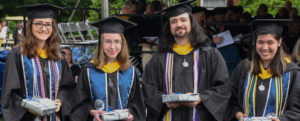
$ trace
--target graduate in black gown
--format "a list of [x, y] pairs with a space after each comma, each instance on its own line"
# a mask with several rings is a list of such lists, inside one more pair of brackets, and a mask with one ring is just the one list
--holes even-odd
[[[282, 38], [281, 34], [283, 30], [281, 26], [273, 22], [269, 23], [263, 22], [265, 23], [256, 25], [255, 34], [254, 38], [255, 42], [251, 61], [248, 59], [241, 62], [234, 70], [231, 77], [232, 83], [232, 95], [230, 107], [231, 107], [231, 114], [227, 120], [239, 120], [246, 117], [273, 117], [271, 121], [299, 121], [300, 119], [300, 68], [286, 57], [283, 51], [282, 44]], [[262, 23], [257, 19], [255, 23]]]
[[80, 67], [78, 65], [74, 64], [73, 63], [72, 52], [71, 48], [67, 47], [65, 47], [61, 49], [62, 52], [64, 56], [66, 61], [67, 61], [69, 67], [70, 67], [73, 77], [75, 81], [76, 83], [78, 79], [78, 75], [80, 74]]
[[[220, 52], [216, 49], [208, 46], [209, 41], [203, 30], [196, 21], [191, 14], [191, 9], [188, 4], [193, 1], [185, 1], [187, 2], [180, 3], [172, 7], [165, 9], [165, 16], [168, 20], [163, 29], [159, 45], [159, 52], [150, 60], [145, 69], [143, 77], [143, 87], [145, 98], [145, 102], [147, 110], [147, 121], [222, 121], [224, 112], [229, 100], [230, 95], [229, 82], [229, 78], [226, 64]], [[162, 103], [162, 94], [170, 94], [172, 93], [198, 93], [200, 97], [197, 102], [183, 103]]]
[[[73, 79], [72, 74], [65, 60], [62, 60], [59, 52], [59, 40], [57, 25], [54, 16], [54, 10], [60, 8], [50, 4], [40, 4], [34, 5], [25, 6], [25, 10], [29, 11], [28, 20], [26, 27], [26, 37], [21, 41], [20, 46], [13, 48], [7, 57], [5, 65], [2, 93], [1, 102], [4, 120], [7, 121], [67, 121], [72, 107], [68, 100], [71, 90], [75, 88], [76, 84]], [[39, 98], [48, 98], [54, 101], [57, 105], [56, 113], [47, 116], [41, 117], [31, 111], [26, 109], [21, 106], [22, 99], [37, 99]]]
[[94, 119], [97, 121], [102, 121], [99, 117], [102, 113], [107, 112], [118, 109], [126, 109], [129, 113], [129, 117], [127, 121], [145, 121], [145, 110], [143, 101], [141, 92], [142, 93], [137, 75], [134, 67], [130, 64], [128, 48], [127, 43], [125, 39], [123, 34], [125, 29], [127, 29], [136, 25], [135, 23], [125, 20], [115, 16], [112, 16], [95, 22], [91, 24], [98, 27], [100, 35], [99, 40], [100, 40], [97, 49], [96, 54], [90, 64], [83, 67], [78, 80], [79, 100], [78, 98], [79, 104], [72, 115], [72, 121], [91, 121]]

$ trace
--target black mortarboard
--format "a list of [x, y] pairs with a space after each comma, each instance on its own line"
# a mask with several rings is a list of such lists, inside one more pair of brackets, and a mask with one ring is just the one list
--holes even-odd
[[206, 15], [207, 17], [211, 16], [215, 16], [215, 11], [213, 10], [208, 10], [206, 11]]
[[28, 17], [29, 19], [40, 18], [54, 18], [55, 14], [54, 10], [62, 10], [63, 8], [47, 3], [43, 3], [45, 4], [39, 4], [29, 5], [19, 6], [16, 8], [25, 8], [26, 11], [28, 11]]
[[208, 10], [206, 8], [202, 7], [193, 7], [192, 9], [192, 13], [206, 12]]
[[124, 33], [124, 30], [128, 29], [132, 27], [136, 26], [136, 23], [129, 21], [126, 20], [118, 17], [116, 16], [112, 16], [102, 19], [99, 20], [91, 23], [91, 25], [95, 26], [95, 27], [99, 28], [99, 32], [100, 34], [103, 33]]
[[241, 13], [242, 15], [243, 11], [243, 7], [241, 6], [232, 6], [227, 9], [230, 10], [231, 10], [235, 13]]
[[290, 22], [292, 22], [292, 20], [290, 19], [256, 19], [248, 24], [250, 25], [248, 26], [251, 26], [253, 34], [257, 36], [258, 35], [273, 34], [278, 35], [282, 35], [283, 30], [283, 26]]
[[[252, 39], [250, 49], [252, 50], [253, 48], [251, 47], [255, 47], [255, 43], [256, 39], [255, 37], [259, 36], [257, 35], [261, 35], [272, 34], [281, 36], [283, 35], [282, 31], [283, 32], [285, 26], [283, 26], [293, 21], [292, 20], [292, 19], [256, 19], [249, 23], [249, 25], [251, 29], [251, 37]], [[250, 55], [249, 57], [250, 61], [252, 58]]]
[[227, 12], [227, 8], [225, 7], [218, 7], [214, 9], [215, 15], [220, 14], [221, 14], [225, 15]]
[[191, 13], [192, 11], [192, 7], [191, 9], [190, 3], [194, 1], [195, 0], [187, 0], [189, 1], [185, 1], [172, 6], [164, 9], [159, 12], [161, 13], [165, 12], [164, 16], [167, 18], [168, 18], [180, 15], [184, 13]]

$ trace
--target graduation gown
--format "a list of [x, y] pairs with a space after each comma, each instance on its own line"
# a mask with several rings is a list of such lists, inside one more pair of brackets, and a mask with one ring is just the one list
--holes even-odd
[[[285, 83], [289, 82], [289, 83], [285, 85], [283, 84], [283, 86], [287, 87], [287, 88], [283, 88], [283, 93], [285, 89], [287, 89], [287, 93], [286, 91], [283, 96], [285, 98], [283, 101], [281, 113], [279, 117], [280, 121], [296, 121], [300, 120], [300, 84], [300, 68], [294, 63], [292, 62], [287, 65], [287, 68], [285, 74], [286, 74], [290, 75], [288, 79], [282, 79], [282, 83]], [[247, 76], [248, 73], [246, 69], [246, 64], [249, 60], [245, 59], [235, 68], [232, 74], [231, 81], [232, 79], [232, 96], [230, 102], [230, 107], [228, 117], [226, 120], [237, 120], [234, 115], [238, 112], [241, 112], [246, 113], [244, 107], [244, 102], [243, 104], [245, 94], [244, 89]], [[268, 94], [269, 88], [271, 88], [270, 84], [274, 82], [268, 81], [271, 78], [265, 79], [260, 78], [262, 77], [257, 76], [257, 81], [255, 102], [255, 116], [267, 116], [268, 113], [264, 113], [264, 112], [268, 112], [269, 108], [269, 104], [270, 102], [274, 102], [275, 101], [268, 98], [273, 94]], [[264, 91], [259, 91], [259, 87], [260, 85], [264, 85], [265, 89]], [[274, 110], [272, 115], [276, 114]], [[254, 114], [250, 114], [251, 117]]]
[[[130, 82], [131, 86], [128, 92], [122, 92], [123, 88], [128, 88], [122, 85], [120, 80], [117, 80], [117, 77], [126, 76], [132, 76], [132, 73], [126, 73], [122, 71], [117, 71], [110, 73], [106, 73], [102, 70], [97, 68], [94, 65], [90, 64], [83, 67], [79, 76], [77, 89], [78, 93], [77, 105], [71, 116], [71, 121], [93, 121], [94, 117], [90, 115], [90, 110], [95, 110], [98, 108], [97, 105], [96, 95], [97, 92], [95, 90], [99, 91], [99, 90], [103, 91], [101, 96], [107, 97], [100, 101], [105, 105], [104, 111], [109, 111], [117, 109], [123, 109], [128, 109], [133, 116], [135, 121], [145, 121], [145, 108], [140, 87], [140, 83], [133, 67], [130, 66], [134, 74], [132, 80], [124, 80], [122, 81]], [[120, 93], [122, 99], [122, 93], [129, 93], [127, 100], [123, 100], [125, 103], [122, 108], [119, 106], [120, 101], [118, 97], [119, 93], [118, 92], [118, 86], [119, 84]], [[92, 78], [97, 79], [98, 83], [101, 80], [102, 85], [97, 85], [92, 82]], [[106, 75], [106, 79], [101, 77], [97, 77], [99, 74]], [[93, 69], [95, 74], [90, 73]], [[108, 92], [103, 92], [106, 90]], [[107, 85], [107, 87], [104, 86]]]
[[[26, 75], [24, 75], [23, 67], [23, 63], [21, 51], [21, 47], [13, 48], [7, 57], [5, 65], [3, 83], [1, 102], [4, 120], [7, 121], [33, 121], [36, 116], [32, 114], [26, 109], [21, 106], [22, 99], [27, 98], [27, 90], [32, 85], [27, 85], [27, 88], [25, 88], [26, 84], [25, 76], [31, 76], [32, 72], [26, 71]], [[72, 79], [72, 74], [68, 66], [66, 61], [61, 61], [61, 65], [59, 64], [61, 68], [60, 72], [58, 75], [60, 78], [60, 83], [59, 83], [57, 99], [60, 99], [62, 103], [62, 106], [60, 110], [57, 114], [60, 116], [62, 121], [68, 120], [68, 116], [70, 113], [72, 107], [70, 101], [69, 103], [70, 97], [70, 92], [75, 88], [76, 84], [73, 78]], [[44, 63], [48, 63], [48, 60], [39, 58], [41, 65], [40, 65], [43, 71], [43, 75], [45, 91], [45, 97], [49, 98], [50, 90], [53, 91], [49, 84], [49, 74], [46, 74], [45, 70], [48, 70], [50, 67]], [[34, 80], [29, 80], [32, 81]]]
[[[221, 121], [230, 97], [229, 78], [227, 69], [226, 64], [222, 56], [218, 50], [214, 48], [208, 47], [199, 48], [199, 54], [198, 67], [199, 71], [198, 82], [198, 93], [200, 94], [201, 102], [196, 107], [198, 121]], [[162, 95], [167, 93], [165, 80], [166, 58], [167, 53], [157, 53], [150, 61], [147, 65], [144, 72], [143, 79], [143, 89], [145, 97], [145, 102], [147, 110], [147, 121], [162, 121], [164, 116], [169, 108], [162, 101]], [[184, 93], [193, 92], [194, 88], [193, 73], [193, 50], [189, 54], [185, 55], [179, 55], [174, 52], [173, 65], [173, 76], [172, 87], [173, 93]], [[172, 121], [193, 121], [193, 109], [180, 105], [180, 106], [172, 110]], [[183, 61], [185, 60], [189, 63], [189, 67], [183, 67]]]

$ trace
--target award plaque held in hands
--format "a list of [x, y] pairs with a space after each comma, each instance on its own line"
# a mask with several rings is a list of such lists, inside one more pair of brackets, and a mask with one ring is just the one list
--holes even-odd
[[100, 118], [105, 121], [111, 121], [120, 120], [124, 120], [128, 119], [129, 113], [125, 110], [114, 110], [110, 112], [102, 113], [100, 116]]
[[49, 115], [53, 113], [55, 113], [55, 111], [57, 108], [57, 106], [53, 100], [46, 98], [42, 98], [44, 99], [23, 99], [21, 105], [23, 107], [41, 116]]
[[243, 121], [272, 121], [272, 118], [270, 117], [246, 117], [248, 118], [244, 118]]
[[195, 93], [189, 93], [185, 94], [176, 94], [162, 95], [162, 97], [163, 103], [172, 102], [197, 102], [199, 97], [199, 94]]

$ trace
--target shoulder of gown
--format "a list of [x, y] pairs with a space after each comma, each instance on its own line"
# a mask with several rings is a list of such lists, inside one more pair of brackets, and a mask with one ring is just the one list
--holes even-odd
[[286, 106], [286, 108], [282, 114], [279, 118], [282, 121], [295, 121], [300, 119], [300, 83], [300, 70], [298, 66], [294, 63], [292, 62], [288, 64], [287, 71], [292, 72], [291, 75], [291, 80], [288, 95]]
[[[18, 47], [17, 48], [13, 48], [9, 53], [6, 59], [2, 82], [1, 103], [3, 115], [4, 120], [11, 121], [17, 121], [21, 120], [27, 111], [25, 108], [21, 107], [21, 102], [24, 97], [25, 99], [25, 94], [24, 83], [21, 81], [24, 81], [23, 75], [23, 71], [21, 61], [21, 49], [22, 48]], [[17, 115], [14, 114], [19, 114]]]

